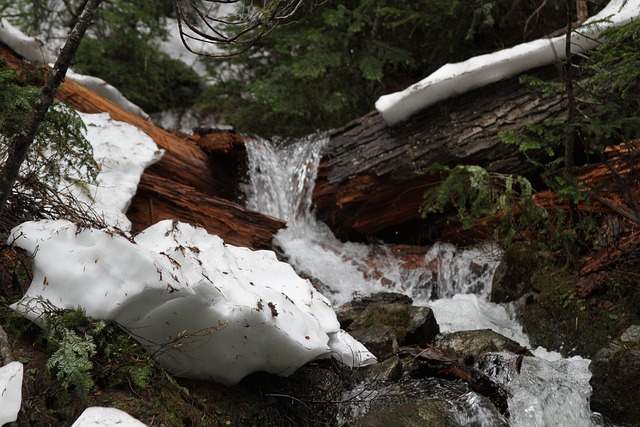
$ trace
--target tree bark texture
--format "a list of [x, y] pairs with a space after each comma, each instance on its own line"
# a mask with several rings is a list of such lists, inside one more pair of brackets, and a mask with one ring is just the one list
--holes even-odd
[[[531, 174], [536, 170], [513, 145], [504, 144], [501, 136], [502, 132], [525, 131], [527, 124], [539, 124], [548, 118], [565, 116], [566, 100], [562, 95], [544, 97], [540, 89], [520, 83], [518, 78], [511, 78], [459, 96], [431, 107], [404, 122], [392, 127], [388, 126], [376, 110], [333, 132], [323, 154], [314, 194], [318, 217], [328, 223], [338, 234], [352, 238], [374, 236], [401, 243], [420, 244], [439, 239], [438, 227], [444, 219], [434, 216], [435, 224], [420, 223], [419, 210], [425, 190], [439, 182], [440, 178], [423, 173], [426, 168], [435, 163], [450, 166], [461, 164], [480, 165], [493, 172]], [[558, 70], [554, 67], [547, 67], [530, 73], [544, 79], [558, 78]], [[409, 236], [404, 232], [409, 229], [413, 230]]]
[[138, 190], [127, 213], [128, 217], [133, 223], [134, 231], [141, 231], [149, 225], [165, 219], [174, 219], [201, 226], [211, 233], [221, 236], [226, 243], [257, 249], [270, 249], [273, 236], [279, 229], [284, 227], [286, 223], [281, 220], [263, 215], [246, 209], [237, 204], [221, 198], [204, 194], [189, 186], [178, 183], [151, 173], [145, 173], [138, 186]]
[[26, 158], [28, 151], [49, 108], [54, 101], [56, 92], [63, 80], [84, 35], [91, 22], [94, 14], [103, 0], [88, 0], [75, 25], [69, 34], [67, 39], [33, 106], [23, 125], [22, 130], [9, 140], [9, 149], [7, 159], [0, 175], [0, 212], [3, 210], [18, 176], [20, 168]]

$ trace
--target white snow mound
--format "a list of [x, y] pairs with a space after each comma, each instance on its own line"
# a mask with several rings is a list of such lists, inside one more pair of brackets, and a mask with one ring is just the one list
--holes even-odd
[[208, 234], [204, 229], [169, 220], [151, 226], [133, 240], [101, 230], [78, 227], [67, 220], [26, 222], [13, 230], [9, 241], [34, 255], [34, 278], [26, 295], [12, 307], [36, 322], [46, 309], [43, 300], [63, 309], [83, 307], [91, 318], [116, 321], [123, 326], [156, 357], [164, 367], [176, 375], [198, 379], [208, 379], [227, 384], [236, 383], [250, 373], [258, 370], [287, 376], [307, 362], [330, 355], [350, 366], [361, 366], [375, 362], [375, 357], [349, 335], [341, 331], [335, 313], [327, 299], [317, 292], [308, 281], [300, 278], [288, 264], [280, 262], [272, 251], [257, 251], [225, 244], [219, 237]]
[[19, 362], [11, 362], [4, 366], [0, 367], [0, 426], [10, 422], [16, 421], [21, 405], [22, 396], [23, 368], [23, 364]]
[[[548, 39], [540, 39], [488, 54], [477, 56], [463, 62], [445, 65], [423, 80], [399, 92], [382, 96], [376, 102], [376, 108], [382, 115], [387, 124], [393, 125], [406, 120], [414, 114], [440, 101], [515, 75], [531, 69], [565, 59], [565, 47], [566, 35]], [[579, 53], [595, 48], [599, 43], [598, 37], [603, 30], [608, 27], [625, 25], [640, 16], [640, 0], [611, 0], [603, 10], [589, 19], [580, 27], [573, 32], [571, 38], [572, 52]]]
[[[109, 113], [88, 114], [78, 113], [87, 127], [86, 139], [92, 144], [94, 157], [100, 169], [96, 181], [96, 185], [91, 184], [83, 186], [77, 185], [70, 187], [71, 193], [76, 199], [85, 203], [104, 219], [107, 225], [126, 231], [130, 229], [131, 223], [125, 214], [135, 193], [144, 169], [160, 159], [164, 151], [158, 148], [153, 139], [133, 125], [111, 119]], [[60, 188], [61, 192], [67, 191], [67, 186]]]
[[71, 427], [146, 427], [146, 425], [125, 412], [116, 408], [100, 407], [90, 407], [85, 409], [78, 419], [74, 423]]

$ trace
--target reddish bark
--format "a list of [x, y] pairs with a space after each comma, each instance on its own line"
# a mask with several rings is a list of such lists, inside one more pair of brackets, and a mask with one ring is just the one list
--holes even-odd
[[[149, 135], [166, 152], [161, 160], [146, 170], [142, 176], [138, 194], [134, 197], [128, 215], [132, 221], [134, 230], [141, 230], [161, 219], [173, 219], [201, 225], [211, 233], [219, 235], [228, 243], [255, 248], [270, 248], [273, 234], [285, 225], [283, 221], [248, 210], [241, 205], [216, 196], [226, 197], [233, 200], [237, 198], [237, 191], [228, 189], [237, 187], [239, 177], [229, 178], [230, 172], [222, 167], [230, 158], [243, 158], [242, 137], [233, 133], [211, 133], [190, 138], [182, 138], [157, 127], [140, 117], [130, 113], [75, 81], [67, 78], [55, 97], [66, 102], [76, 110], [87, 113], [108, 112], [113, 119], [131, 124]], [[38, 78], [48, 72], [48, 67], [37, 67], [23, 60], [8, 49], [0, 46], [0, 61], [22, 72], [25, 78], [34, 75]]]

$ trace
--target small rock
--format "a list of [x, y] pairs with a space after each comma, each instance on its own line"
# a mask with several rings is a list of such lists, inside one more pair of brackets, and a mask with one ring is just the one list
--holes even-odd
[[375, 355], [378, 360], [383, 360], [392, 356], [397, 352], [399, 346], [394, 329], [388, 326], [372, 326], [374, 327], [363, 328], [352, 331], [351, 334], [354, 338], [364, 345], [369, 351]]
[[352, 330], [377, 326], [388, 326], [394, 329], [399, 345], [408, 345], [417, 344], [424, 347], [430, 344], [439, 332], [439, 327], [432, 310], [427, 307], [419, 307], [398, 303], [375, 303], [370, 305], [354, 320], [349, 329]]
[[382, 382], [397, 381], [402, 377], [403, 371], [403, 365], [401, 359], [397, 356], [392, 356], [377, 364], [371, 365], [361, 369], [364, 373], [364, 381], [378, 381]]
[[438, 349], [446, 356], [454, 358], [463, 358], [469, 355], [479, 355], [491, 352], [508, 352], [528, 355], [532, 354], [516, 342], [490, 329], [485, 329], [481, 330], [463, 331], [448, 334], [434, 342], [434, 348]]
[[632, 325], [621, 335], [620, 340], [621, 342], [630, 343], [640, 343], [640, 325]]
[[490, 300], [496, 303], [515, 301], [532, 290], [531, 276], [538, 265], [538, 260], [532, 251], [523, 245], [514, 244], [506, 250], [501, 261], [494, 274], [491, 291]]

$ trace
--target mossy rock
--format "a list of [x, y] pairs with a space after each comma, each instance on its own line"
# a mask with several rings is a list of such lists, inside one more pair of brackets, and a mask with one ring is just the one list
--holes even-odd
[[555, 267], [550, 264], [540, 268], [532, 277], [532, 285], [537, 291], [536, 296], [525, 304], [518, 307], [517, 311], [518, 319], [529, 336], [533, 347], [542, 346], [550, 350], [557, 351], [566, 356], [579, 355], [592, 358], [598, 350], [608, 345], [611, 340], [618, 336], [630, 325], [637, 322], [640, 315], [640, 296], [635, 293], [620, 293], [621, 286], [613, 283], [595, 297], [585, 300], [575, 296], [575, 286], [578, 275], [563, 268]]
[[532, 276], [539, 267], [539, 259], [538, 255], [524, 244], [513, 244], [505, 250], [503, 257], [494, 274], [492, 285], [490, 298], [492, 302], [499, 303], [514, 301], [518, 300], [527, 293], [532, 291]]
[[399, 345], [405, 345], [418, 344], [424, 346], [432, 342], [439, 332], [439, 327], [431, 309], [427, 307], [420, 307], [397, 303], [375, 303], [370, 305], [354, 320], [349, 329], [353, 331], [355, 330], [373, 327], [387, 326], [393, 328]]

